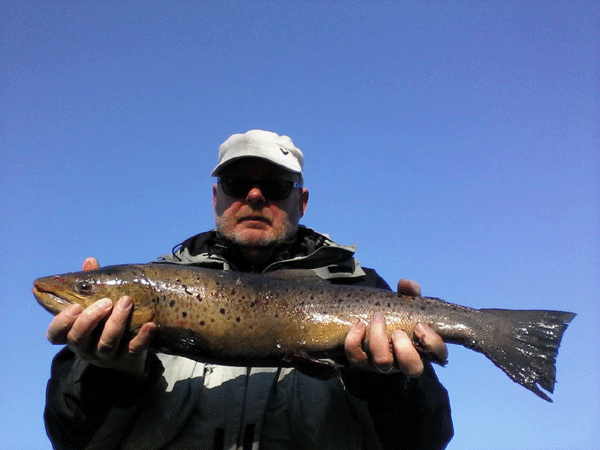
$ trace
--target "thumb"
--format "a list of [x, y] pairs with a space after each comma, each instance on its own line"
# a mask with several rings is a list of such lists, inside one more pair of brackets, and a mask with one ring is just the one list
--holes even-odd
[[98, 269], [100, 267], [98, 262], [96, 258], [92, 257], [89, 257], [84, 260], [82, 268], [83, 271], [89, 271]]

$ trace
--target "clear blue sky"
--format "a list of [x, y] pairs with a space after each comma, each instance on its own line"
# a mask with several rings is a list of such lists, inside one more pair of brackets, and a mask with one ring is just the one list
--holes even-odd
[[597, 2], [437, 1], [305, 1], [39, 2], [6, 0], [0, 7], [0, 296], [3, 312], [0, 318], [0, 446], [4, 449], [49, 449], [42, 422], [45, 385], [55, 348], [44, 339], [50, 316], [36, 304], [29, 290], [35, 277], [78, 270], [84, 258], [93, 254], [103, 265], [151, 261], [190, 235], [213, 227], [210, 172], [216, 163], [217, 146], [231, 134], [258, 127], [289, 135], [306, 156], [306, 183], [312, 194], [304, 223], [345, 244], [360, 243], [357, 255], [362, 264], [376, 268], [391, 285], [404, 276], [421, 282], [424, 294], [475, 307], [570, 310], [578, 313], [563, 341], [558, 360], [558, 385], [551, 405], [511, 381], [480, 354], [451, 345], [449, 366], [436, 370], [451, 395], [456, 433], [449, 450], [493, 449], [576, 450], [595, 448], [600, 440], [600, 342], [597, 331], [600, 320], [600, 155], [599, 10]]

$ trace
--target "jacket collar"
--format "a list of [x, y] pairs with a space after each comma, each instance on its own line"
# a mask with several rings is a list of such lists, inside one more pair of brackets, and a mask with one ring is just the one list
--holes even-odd
[[185, 264], [195, 264], [229, 270], [234, 270], [248, 272], [266, 272], [281, 269], [312, 269], [320, 278], [341, 278], [363, 276], [364, 272], [357, 261], [353, 256], [357, 246], [342, 246], [331, 240], [328, 235], [319, 233], [301, 225], [296, 235], [290, 240], [282, 243], [275, 249], [271, 258], [264, 263], [253, 265], [244, 258], [237, 247], [214, 230], [196, 235], [188, 239], [174, 248], [172, 254], [161, 257], [161, 261]]

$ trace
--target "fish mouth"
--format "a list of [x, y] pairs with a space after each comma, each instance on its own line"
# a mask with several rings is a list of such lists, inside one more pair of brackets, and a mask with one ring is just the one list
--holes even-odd
[[52, 292], [46, 290], [37, 284], [32, 287], [32, 292], [38, 302], [42, 307], [54, 315], [58, 313], [68, 306], [72, 305], [73, 303], [67, 299], [59, 296]]

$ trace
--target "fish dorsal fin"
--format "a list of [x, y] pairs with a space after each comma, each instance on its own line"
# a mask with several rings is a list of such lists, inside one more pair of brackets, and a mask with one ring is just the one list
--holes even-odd
[[319, 277], [313, 270], [307, 269], [281, 269], [265, 273], [264, 275], [274, 278], [287, 281], [308, 282], [326, 282], [323, 278]]

